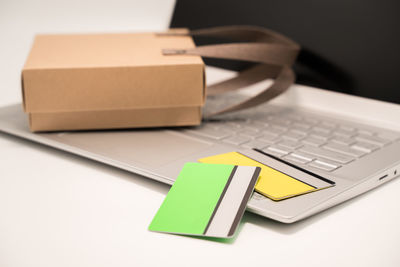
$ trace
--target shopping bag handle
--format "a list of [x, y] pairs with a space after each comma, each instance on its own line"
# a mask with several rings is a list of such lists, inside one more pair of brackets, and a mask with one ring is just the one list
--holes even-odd
[[300, 50], [300, 46], [295, 42], [281, 34], [265, 28], [252, 26], [221, 26], [190, 31], [186, 32], [178, 31], [174, 31], [163, 33], [161, 35], [174, 36], [209, 36], [229, 39], [235, 41], [242, 41], [239, 43], [230, 43], [198, 46], [194, 48], [186, 49], [163, 49], [163, 55], [196, 55], [204, 57], [246, 61], [258, 63], [252, 68], [239, 72], [236, 77], [214, 84], [207, 88], [207, 95], [217, 95], [236, 90], [269, 78], [275, 80], [272, 84], [257, 94], [248, 98], [243, 101], [221, 109], [206, 115], [208, 117], [219, 115], [230, 112], [251, 108], [266, 102], [285, 92], [295, 81], [295, 75], [292, 69], [294, 63]]

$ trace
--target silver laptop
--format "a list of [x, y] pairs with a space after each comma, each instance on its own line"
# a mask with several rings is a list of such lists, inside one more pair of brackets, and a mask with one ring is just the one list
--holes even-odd
[[[252, 109], [205, 122], [199, 127], [160, 129], [46, 133], [33, 134], [29, 132], [27, 118], [19, 104], [0, 108], [0, 130], [4, 132], [114, 166], [171, 185], [185, 162], [192, 162], [204, 157], [232, 151], [251, 150], [253, 158], [262, 162], [268, 154], [335, 182], [335, 186], [315, 192], [280, 201], [274, 201], [255, 192], [248, 204], [248, 210], [266, 217], [286, 223], [292, 223], [356, 196], [392, 179], [400, 172], [400, 134], [397, 130], [400, 126], [397, 119], [400, 115], [400, 106], [393, 104], [341, 94], [303, 86], [295, 85], [286, 93], [272, 102]], [[212, 68], [210, 78], [223, 76]]]

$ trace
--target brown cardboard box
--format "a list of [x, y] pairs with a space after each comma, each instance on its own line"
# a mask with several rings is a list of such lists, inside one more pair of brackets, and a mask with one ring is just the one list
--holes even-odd
[[41, 35], [37, 36], [22, 72], [22, 83], [24, 110], [29, 114], [31, 131], [81, 130], [141, 127], [181, 126], [198, 125], [201, 121], [201, 109], [205, 99], [204, 63], [199, 56], [162, 56], [162, 49], [175, 48], [193, 48], [194, 44], [190, 36], [163, 36], [152, 33], [135, 33], [131, 34], [56, 35]]

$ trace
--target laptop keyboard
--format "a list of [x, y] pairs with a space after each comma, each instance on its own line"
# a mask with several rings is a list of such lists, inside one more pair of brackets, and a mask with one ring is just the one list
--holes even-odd
[[241, 148], [255, 148], [299, 165], [306, 165], [321, 170], [331, 172], [364, 156], [370, 154], [395, 141], [400, 138], [398, 133], [377, 128], [358, 127], [353, 124], [313, 115], [296, 113], [288, 111], [277, 114], [266, 112], [262, 113], [258, 110], [248, 114], [241, 119], [230, 119], [223, 121], [207, 121], [201, 126], [187, 130], [196, 136], [219, 143], [229, 144]]

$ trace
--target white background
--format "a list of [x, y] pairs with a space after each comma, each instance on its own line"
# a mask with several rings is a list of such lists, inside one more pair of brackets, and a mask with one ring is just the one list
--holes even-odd
[[[176, 266], [249, 266], [400, 266], [400, 208], [400, 178], [361, 196], [298, 223], [286, 225], [249, 213], [245, 214], [236, 238], [226, 243], [202, 239], [148, 232], [147, 228], [168, 190], [167, 186], [127, 172], [46, 147], [0, 133], [0, 267], [22, 266]], [[0, 106], [20, 101], [20, 72], [35, 33], [76, 32], [120, 32], [136, 30], [161, 30], [167, 26], [173, 3], [165, 0], [155, 1], [22, 1], [0, 0]]]

